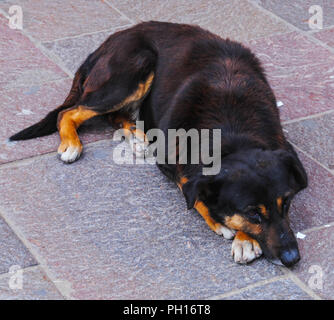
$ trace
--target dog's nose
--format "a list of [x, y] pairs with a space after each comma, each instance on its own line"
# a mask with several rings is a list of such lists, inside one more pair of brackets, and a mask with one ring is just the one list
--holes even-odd
[[289, 249], [282, 252], [280, 259], [285, 266], [290, 267], [296, 263], [300, 260], [300, 256], [299, 251], [298, 249]]

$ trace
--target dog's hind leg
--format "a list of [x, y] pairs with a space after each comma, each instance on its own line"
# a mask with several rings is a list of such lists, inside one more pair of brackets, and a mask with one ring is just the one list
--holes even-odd
[[[136, 113], [140, 107], [141, 103], [149, 92], [153, 83], [156, 58], [156, 54], [142, 34], [135, 30], [126, 30], [115, 34], [105, 41], [103, 45], [87, 58], [81, 68], [84, 78], [82, 82], [82, 92], [79, 100], [74, 107], [59, 114], [58, 121], [58, 129], [60, 134], [61, 142], [58, 151], [63, 161], [69, 163], [78, 159], [82, 151], [82, 145], [78, 136], [76, 130], [83, 122], [97, 115], [110, 114], [110, 118], [114, 113], [116, 118], [120, 113]], [[129, 131], [136, 139], [145, 141], [145, 134], [139, 130], [135, 129], [130, 116], [122, 125], [125, 130]]]
[[120, 128], [123, 130], [123, 134], [126, 139], [130, 145], [131, 148], [134, 154], [139, 157], [145, 157], [148, 153], [148, 148], [149, 142], [144, 131], [136, 126], [136, 123], [129, 117], [120, 116], [112, 117], [112, 124], [118, 128]]
[[79, 138], [76, 130], [83, 122], [97, 115], [97, 112], [86, 108], [85, 106], [80, 105], [61, 112], [58, 117], [58, 129], [61, 141], [61, 143], [58, 149], [58, 153], [60, 156], [62, 161], [69, 163], [73, 162], [79, 158], [81, 154], [82, 150], [82, 145]]

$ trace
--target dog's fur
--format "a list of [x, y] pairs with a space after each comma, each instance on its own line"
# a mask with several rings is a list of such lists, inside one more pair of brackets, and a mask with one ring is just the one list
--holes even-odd
[[288, 211], [291, 200], [296, 193], [307, 186], [307, 175], [294, 150], [284, 137], [275, 98], [259, 61], [250, 50], [238, 43], [223, 39], [196, 26], [156, 22], [146, 22], [112, 35], [93, 53], [89, 56], [76, 73], [70, 93], [64, 103], [38, 123], [12, 136], [11, 140], [28, 139], [53, 133], [58, 129], [61, 139], [61, 144], [58, 150], [64, 162], [74, 162], [81, 154], [82, 146], [76, 132], [81, 123], [96, 115], [109, 114], [114, 123], [129, 129], [136, 135], [141, 133], [132, 126], [137, 117], [145, 122], [145, 131], [157, 127], [166, 133], [168, 129], [220, 129], [222, 139], [221, 172], [214, 176], [204, 176], [202, 172], [203, 164], [172, 164], [158, 165], [162, 172], [177, 183], [183, 192], [189, 209], [195, 207], [214, 231], [231, 239], [236, 231], [232, 249], [235, 261], [242, 263], [251, 261], [263, 252], [269, 259], [278, 260], [289, 267], [300, 259], [296, 239], [289, 226]]

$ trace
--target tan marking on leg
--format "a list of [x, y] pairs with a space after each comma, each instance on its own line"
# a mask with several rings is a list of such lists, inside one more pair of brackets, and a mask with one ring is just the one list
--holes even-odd
[[255, 259], [261, 255], [262, 253], [261, 247], [257, 241], [249, 236], [245, 233], [239, 230], [236, 234], [234, 239], [232, 245], [231, 253], [235, 261], [235, 262], [244, 264], [249, 262]]
[[[78, 106], [78, 107], [68, 110], [63, 111], [59, 116], [58, 125], [58, 129], [61, 141], [61, 143], [58, 149], [58, 153], [62, 155], [62, 160], [66, 162], [72, 162], [76, 160], [80, 155], [82, 151], [82, 145], [79, 138], [76, 130], [83, 122], [99, 114], [94, 111], [88, 109], [84, 106]], [[69, 154], [64, 154], [67, 152]]]
[[182, 186], [188, 182], [188, 178], [184, 177], [181, 177], [178, 183], [177, 184], [180, 190], [182, 191]]
[[234, 216], [229, 216], [225, 217], [225, 219], [224, 224], [228, 227], [235, 230], [244, 231], [248, 232], [252, 234], [259, 234], [263, 231], [260, 225], [251, 223], [240, 215], [236, 214], [232, 215]]
[[119, 110], [123, 107], [130, 104], [130, 103], [138, 101], [142, 99], [146, 96], [150, 89], [154, 78], [154, 74], [152, 71], [145, 82], [139, 83], [137, 90], [120, 103], [117, 105], [113, 107], [113, 112]]
[[145, 133], [140, 129], [136, 128], [136, 124], [124, 118], [118, 118], [120, 119], [116, 119], [116, 123], [119, 123], [121, 128], [123, 129], [123, 133], [125, 137], [130, 145], [134, 154], [139, 157], [143, 157], [147, 155], [149, 142]]
[[143, 141], [147, 141], [147, 138], [145, 133], [141, 130], [136, 128], [136, 124], [127, 120], [124, 120], [122, 123], [122, 128], [124, 129], [124, 133], [127, 139], [128, 138], [131, 136], [132, 133], [136, 138], [138, 138]]
[[210, 228], [212, 230], [219, 235], [223, 235], [225, 239], [232, 239], [234, 235], [234, 231], [227, 228], [221, 224], [216, 222], [210, 215], [209, 210], [202, 201], [197, 200], [194, 206], [194, 207], [201, 215]]

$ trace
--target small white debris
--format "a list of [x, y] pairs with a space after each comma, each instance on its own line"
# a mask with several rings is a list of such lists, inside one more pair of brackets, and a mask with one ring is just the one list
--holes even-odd
[[331, 227], [331, 225], [330, 224], [326, 224], [326, 225], [323, 226], [325, 227]]
[[277, 101], [277, 107], [282, 107], [284, 104], [282, 101]]
[[333, 79], [334, 79], [334, 75], [333, 75], [328, 78]]
[[26, 109], [22, 109], [21, 112], [17, 113], [17, 115], [30, 115], [34, 113], [30, 110]]
[[303, 239], [307, 236], [305, 234], [298, 232], [296, 235], [297, 238], [299, 239]]

